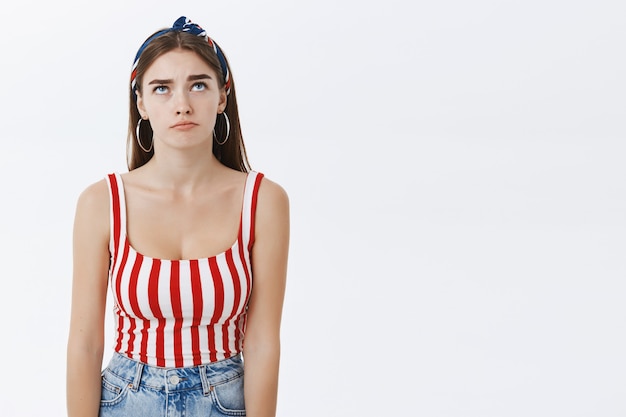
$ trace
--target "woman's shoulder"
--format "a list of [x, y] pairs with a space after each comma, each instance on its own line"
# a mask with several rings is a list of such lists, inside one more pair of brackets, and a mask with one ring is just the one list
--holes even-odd
[[275, 181], [263, 175], [258, 191], [257, 204], [257, 214], [270, 219], [278, 220], [282, 218], [288, 217], [289, 207], [289, 197], [284, 187]]
[[288, 201], [288, 195], [284, 187], [275, 181], [269, 178], [261, 172], [257, 172], [262, 178], [259, 189], [259, 198], [263, 197], [265, 199], [281, 201], [286, 202]]
[[[274, 272], [286, 262], [290, 230], [290, 209], [289, 198], [285, 189], [278, 182], [263, 176], [258, 189], [254, 229], [254, 244], [256, 272], [256, 280], [267, 281], [268, 275], [264, 273], [258, 274], [259, 271], [273, 271], [270, 275], [275, 276]], [[259, 265], [266, 265], [259, 268]]]
[[104, 178], [90, 184], [83, 189], [78, 198], [78, 208], [84, 210], [94, 213], [96, 212], [100, 212], [106, 209], [108, 214], [109, 196], [109, 187], [106, 179]]

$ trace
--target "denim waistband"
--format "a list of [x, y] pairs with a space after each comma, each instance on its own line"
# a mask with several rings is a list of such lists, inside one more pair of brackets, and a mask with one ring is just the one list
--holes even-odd
[[152, 389], [173, 392], [197, 389], [201, 388], [206, 395], [216, 386], [224, 383], [243, 375], [243, 361], [240, 354], [230, 358], [207, 364], [192, 367], [178, 368], [161, 368], [145, 364], [131, 359], [116, 352], [112, 357], [106, 370], [126, 381], [131, 389], [136, 390], [141, 386], [148, 387]]

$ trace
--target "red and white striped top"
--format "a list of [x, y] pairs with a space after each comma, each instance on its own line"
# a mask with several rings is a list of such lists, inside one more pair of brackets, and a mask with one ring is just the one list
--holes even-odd
[[123, 184], [120, 175], [116, 173], [107, 175], [111, 205], [111, 235], [110, 244], [111, 262], [109, 277], [113, 300], [116, 332], [115, 351], [128, 357], [150, 365], [162, 367], [180, 367], [195, 366], [228, 358], [242, 351], [246, 320], [247, 305], [252, 285], [252, 274], [250, 253], [254, 239], [254, 223], [258, 190], [263, 174], [252, 171], [248, 175], [245, 186], [239, 233], [235, 243], [226, 251], [209, 258], [188, 260], [168, 260], [152, 258], [138, 253], [130, 244], [126, 234], [126, 208]]

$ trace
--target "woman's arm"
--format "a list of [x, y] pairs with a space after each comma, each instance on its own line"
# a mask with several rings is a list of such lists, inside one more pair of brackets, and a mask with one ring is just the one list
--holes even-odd
[[249, 306], [243, 353], [245, 373], [244, 382], [246, 413], [248, 417], [275, 417], [276, 411], [280, 349], [280, 327], [286, 280], [289, 238], [289, 204], [287, 194], [280, 186], [264, 178], [259, 189], [256, 217], [255, 240], [251, 255], [252, 259], [253, 281]]
[[101, 375], [104, 339], [104, 324], [109, 258], [108, 242], [109, 238], [109, 206], [108, 187], [105, 181], [101, 181], [87, 188], [79, 197], [74, 221], [73, 242], [73, 277], [71, 315], [67, 352], [67, 401], [68, 417], [98, 417], [101, 388]]

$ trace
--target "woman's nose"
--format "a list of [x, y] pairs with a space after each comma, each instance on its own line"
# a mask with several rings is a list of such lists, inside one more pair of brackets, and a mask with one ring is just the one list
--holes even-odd
[[182, 93], [178, 95], [176, 105], [176, 111], [177, 115], [186, 114], [191, 114], [192, 110], [191, 106], [190, 105], [189, 99], [186, 94]]

